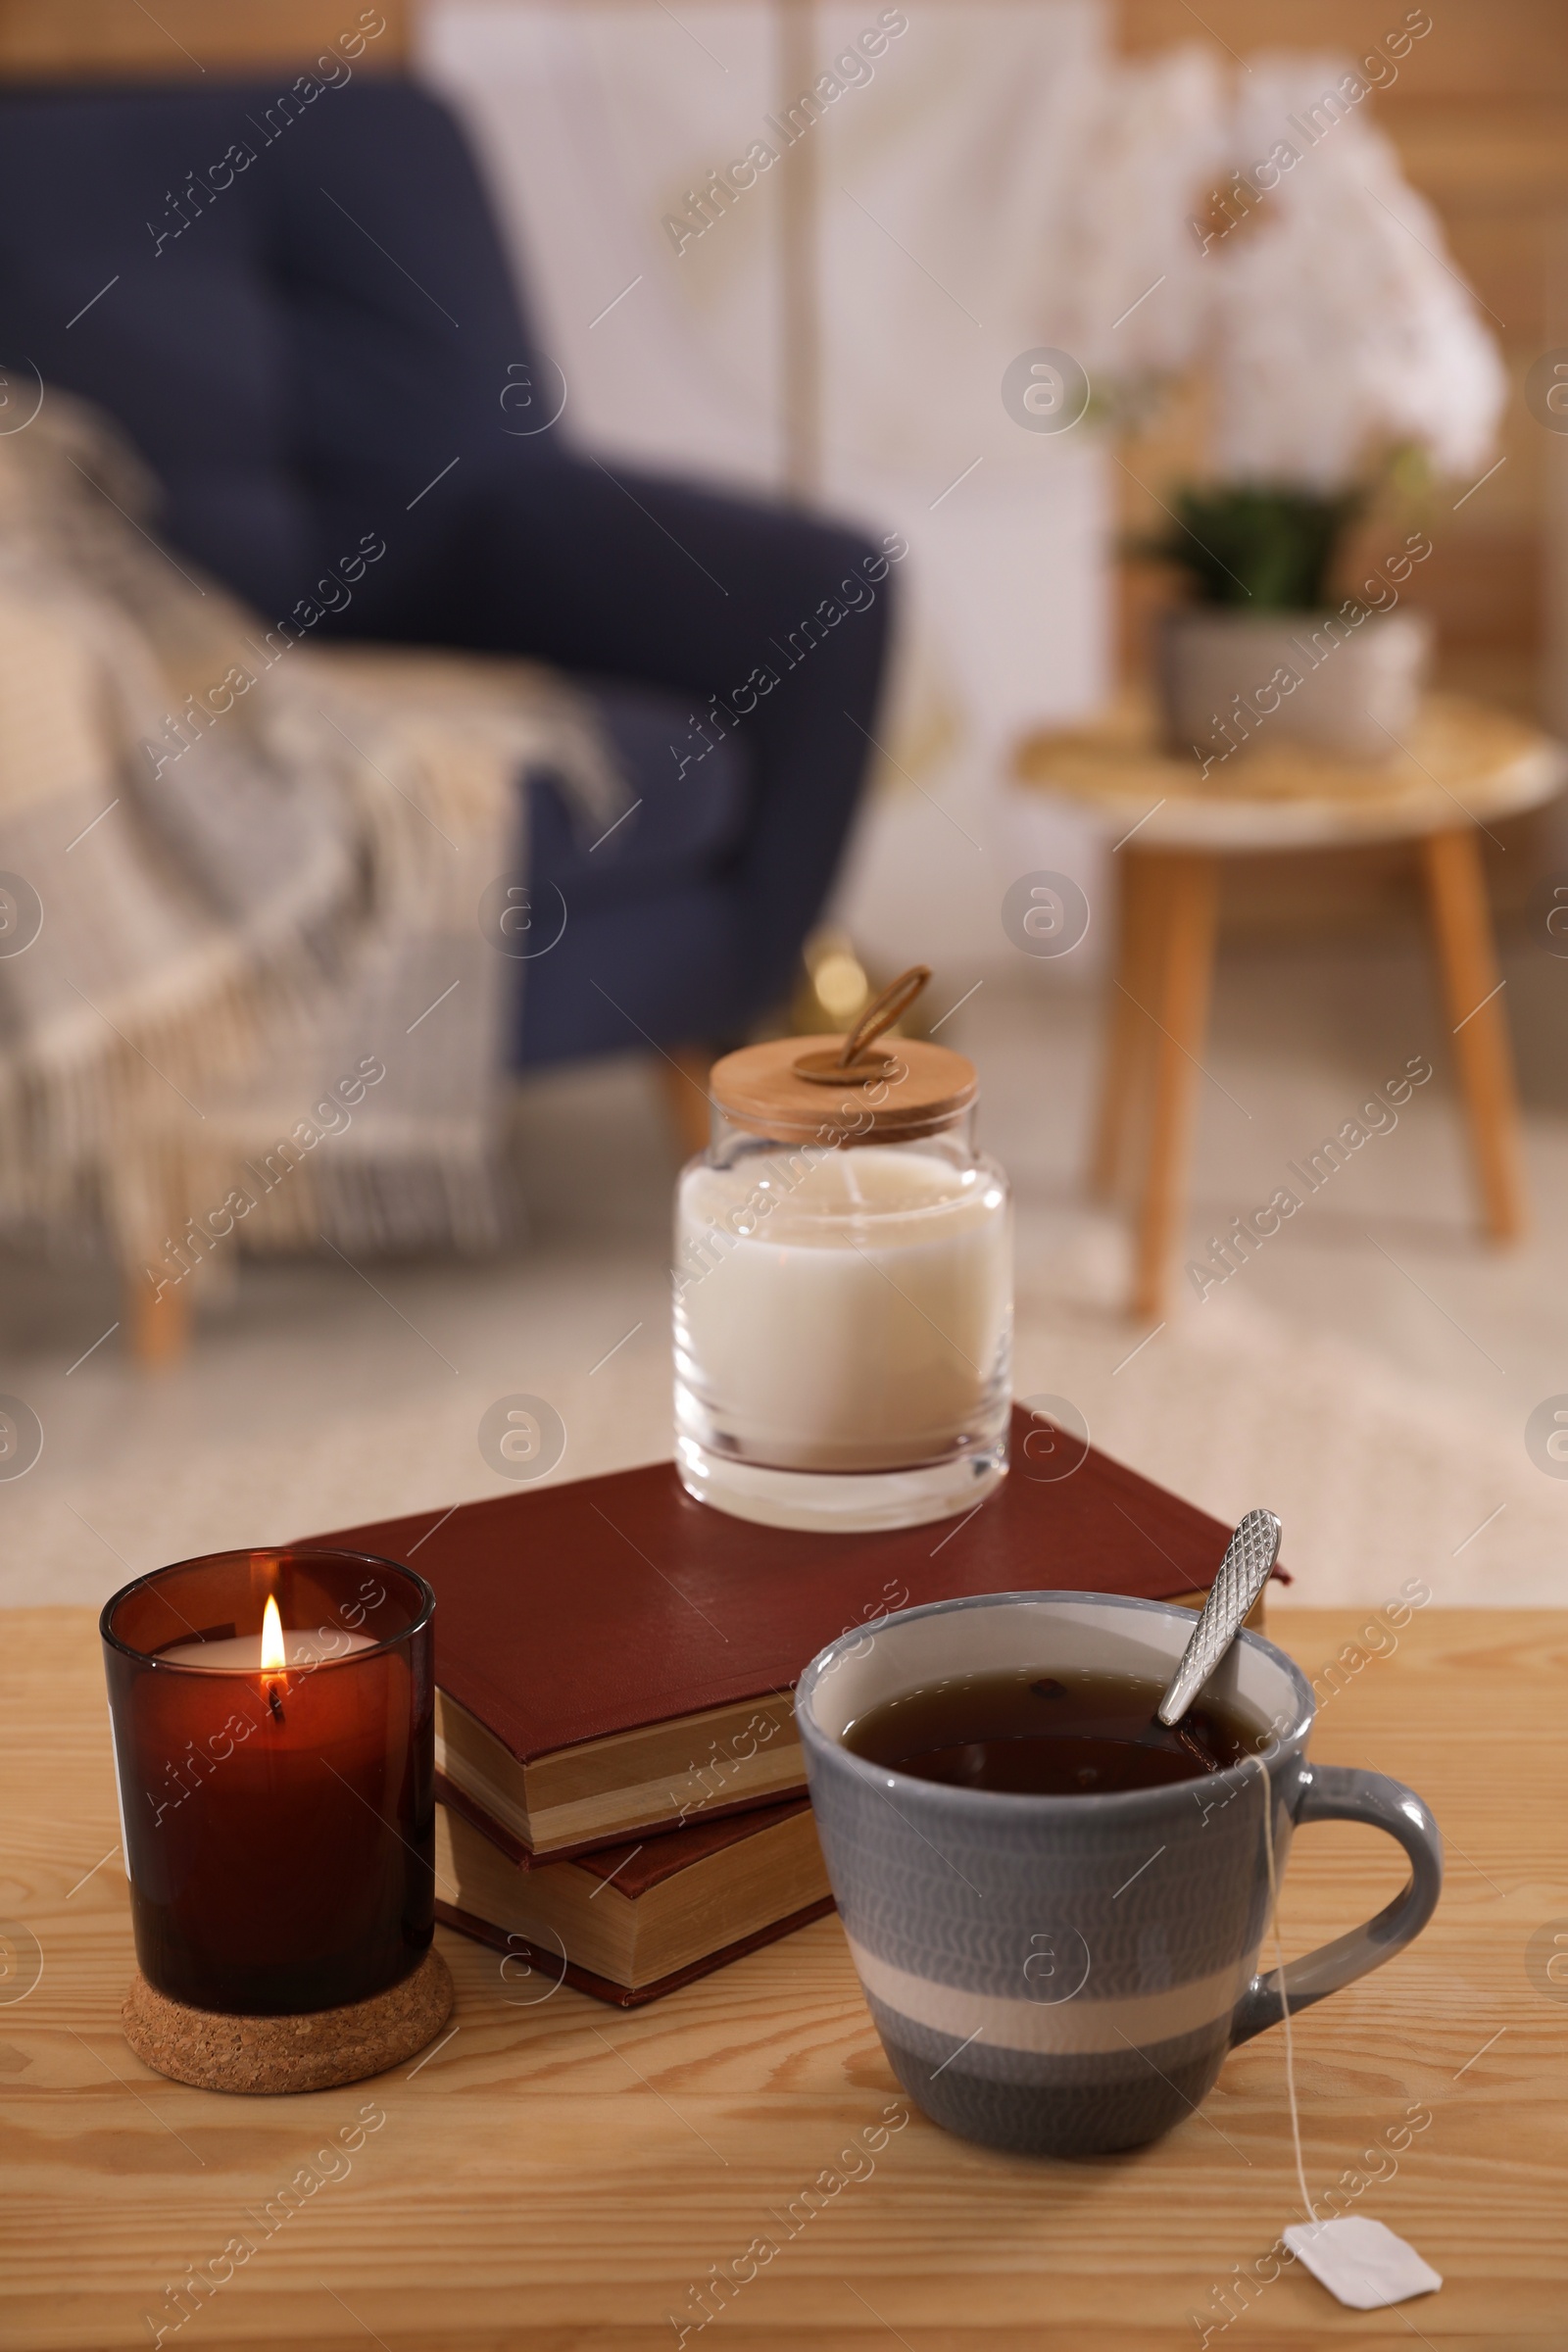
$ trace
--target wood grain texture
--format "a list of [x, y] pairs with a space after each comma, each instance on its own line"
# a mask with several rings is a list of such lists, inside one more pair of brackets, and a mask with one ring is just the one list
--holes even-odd
[[[1454, 264], [1470, 280], [1508, 361], [1516, 388], [1499, 434], [1507, 465], [1458, 512], [1455, 489], [1434, 499], [1429, 524], [1436, 551], [1421, 579], [1418, 601], [1438, 618], [1445, 658], [1482, 647], [1535, 649], [1540, 636], [1546, 438], [1520, 397], [1523, 375], [1542, 350], [1564, 341], [1565, 222], [1568, 219], [1568, 30], [1559, 0], [1446, 0], [1427, 10], [1433, 28], [1400, 60], [1397, 80], [1366, 102], [1371, 119], [1394, 140], [1407, 177], [1438, 211]], [[1202, 45], [1223, 67], [1264, 48], [1359, 55], [1382, 45], [1407, 15], [1401, 0], [1120, 0], [1114, 12], [1121, 47], [1138, 55], [1183, 42]], [[1163, 495], [1170, 477], [1191, 469], [1198, 447], [1191, 429], [1177, 425], [1132, 456], [1135, 472]], [[1122, 477], [1124, 522], [1134, 531], [1158, 530], [1163, 519], [1152, 500]]]
[[[291, 65], [298, 71], [359, 23], [364, 0], [162, 0], [154, 11], [133, 0], [0, 0], [0, 76], [17, 79], [129, 78], [179, 81], [205, 74], [240, 74], [266, 67]], [[392, 71], [407, 60], [411, 12], [406, 0], [375, 0], [387, 29], [371, 41], [358, 62], [369, 71]]]
[[[37, 1936], [43, 1977], [0, 2014], [0, 2097], [5, 2115], [0, 2332], [15, 2352], [163, 2343], [405, 2352], [654, 2352], [695, 2315], [691, 2290], [763, 2235], [781, 2249], [690, 2347], [874, 2352], [900, 2341], [919, 2352], [1186, 2352], [1218, 2285], [1262, 2255], [1295, 2212], [1280, 2034], [1236, 2052], [1204, 2109], [1154, 2148], [1079, 2165], [1007, 2158], [962, 2145], [914, 2116], [874, 2158], [841, 2159], [900, 2097], [859, 1996], [834, 1918], [630, 2018], [530, 1981], [503, 1984], [496, 1954], [442, 1933], [458, 1988], [455, 2034], [413, 2069], [348, 2089], [261, 2102], [205, 2094], [161, 2081], [130, 2056], [116, 2022], [132, 1963], [97, 1636], [87, 1610], [7, 1612], [0, 1667], [0, 1738], [9, 1801], [0, 1845], [0, 1912]], [[1347, 1650], [1373, 1613], [1275, 1611], [1274, 1632], [1327, 1692], [1312, 1747], [1319, 1759], [1376, 1765], [1422, 1790], [1449, 1839], [1449, 1881], [1434, 1926], [1400, 1960], [1299, 2020], [1295, 2042], [1308, 2180], [1319, 2194], [1415, 2104], [1434, 2118], [1360, 2206], [1410, 2239], [1446, 2278], [1443, 2293], [1397, 2312], [1355, 2316], [1290, 2272], [1209, 2343], [1236, 2352], [1429, 2344], [1449, 2352], [1562, 2346], [1568, 2310], [1568, 2004], [1527, 1977], [1526, 1945], [1544, 1922], [1568, 1922], [1568, 1618], [1546, 1613], [1428, 1610]], [[1373, 1832], [1330, 1823], [1301, 1833], [1283, 1903], [1286, 1949], [1296, 1952], [1362, 1919], [1395, 1890], [1403, 1863]], [[257, 2251], [175, 2330], [166, 2288], [245, 2234]], [[861, 2172], [808, 2221], [779, 2220], [827, 2168]], [[270, 2227], [265, 2209], [309, 2165], [322, 2185]], [[384, 2119], [354, 2152], [332, 2156], [368, 2105]]]

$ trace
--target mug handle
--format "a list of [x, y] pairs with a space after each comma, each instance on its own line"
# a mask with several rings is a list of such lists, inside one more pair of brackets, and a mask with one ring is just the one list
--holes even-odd
[[[1371, 1770], [1324, 1765], [1303, 1766], [1294, 1816], [1298, 1825], [1316, 1819], [1343, 1819], [1371, 1824], [1396, 1839], [1411, 1862], [1411, 1877], [1399, 1894], [1369, 1922], [1289, 1964], [1284, 1971], [1284, 1990], [1293, 2016], [1389, 1961], [1422, 1930], [1436, 1908], [1443, 1882], [1443, 1846], [1439, 1831], [1422, 1799], [1407, 1787]], [[1232, 2047], [1280, 2022], [1284, 2014], [1278, 1970], [1254, 1978], [1233, 2012]]]

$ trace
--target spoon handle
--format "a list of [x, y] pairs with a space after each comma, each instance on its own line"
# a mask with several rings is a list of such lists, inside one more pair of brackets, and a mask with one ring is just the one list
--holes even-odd
[[1246, 1513], [1234, 1532], [1197, 1624], [1175, 1673], [1156, 1710], [1157, 1721], [1170, 1728], [1182, 1718], [1230, 1647], [1246, 1616], [1262, 1590], [1277, 1560], [1282, 1532], [1280, 1519], [1264, 1508]]

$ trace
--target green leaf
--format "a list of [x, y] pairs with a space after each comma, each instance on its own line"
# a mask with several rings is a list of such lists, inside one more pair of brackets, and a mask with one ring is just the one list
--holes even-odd
[[1364, 503], [1359, 489], [1327, 496], [1266, 485], [1204, 487], [1186, 485], [1174, 492], [1172, 527], [1145, 545], [1147, 551], [1182, 566], [1193, 582], [1200, 602], [1259, 612], [1324, 610], [1328, 601], [1327, 584], [1346, 530]]

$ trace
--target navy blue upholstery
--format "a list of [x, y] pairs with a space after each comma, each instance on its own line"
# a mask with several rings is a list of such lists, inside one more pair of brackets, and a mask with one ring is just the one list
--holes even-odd
[[560, 379], [537, 352], [463, 134], [442, 106], [409, 84], [356, 75], [351, 82], [24, 91], [0, 97], [0, 359], [96, 401], [122, 422], [165, 485], [164, 535], [276, 619], [308, 610], [312, 584], [368, 533], [387, 549], [318, 632], [529, 655], [575, 672], [595, 690], [642, 806], [608, 843], [578, 843], [548, 780], [531, 779], [534, 874], [564, 891], [571, 915], [559, 950], [527, 966], [514, 1058], [528, 1063], [635, 1045], [733, 1036], [779, 993], [830, 881], [862, 777], [884, 655], [889, 581], [860, 589], [808, 648], [796, 632], [850, 579], [875, 575], [875, 552], [838, 525], [634, 471], [570, 444], [567, 418], [548, 424]]
[[[531, 855], [536, 870], [563, 891], [576, 920], [676, 888], [694, 876], [723, 872], [745, 836], [751, 809], [744, 761], [726, 745], [677, 778], [669, 755], [669, 742], [686, 738], [681, 708], [660, 694], [636, 687], [609, 686], [597, 690], [600, 716], [621, 772], [653, 791], [601, 840], [582, 840], [574, 830], [567, 801], [547, 776], [537, 780], [530, 809]], [[649, 799], [657, 803], [657, 822], [648, 822]]]

